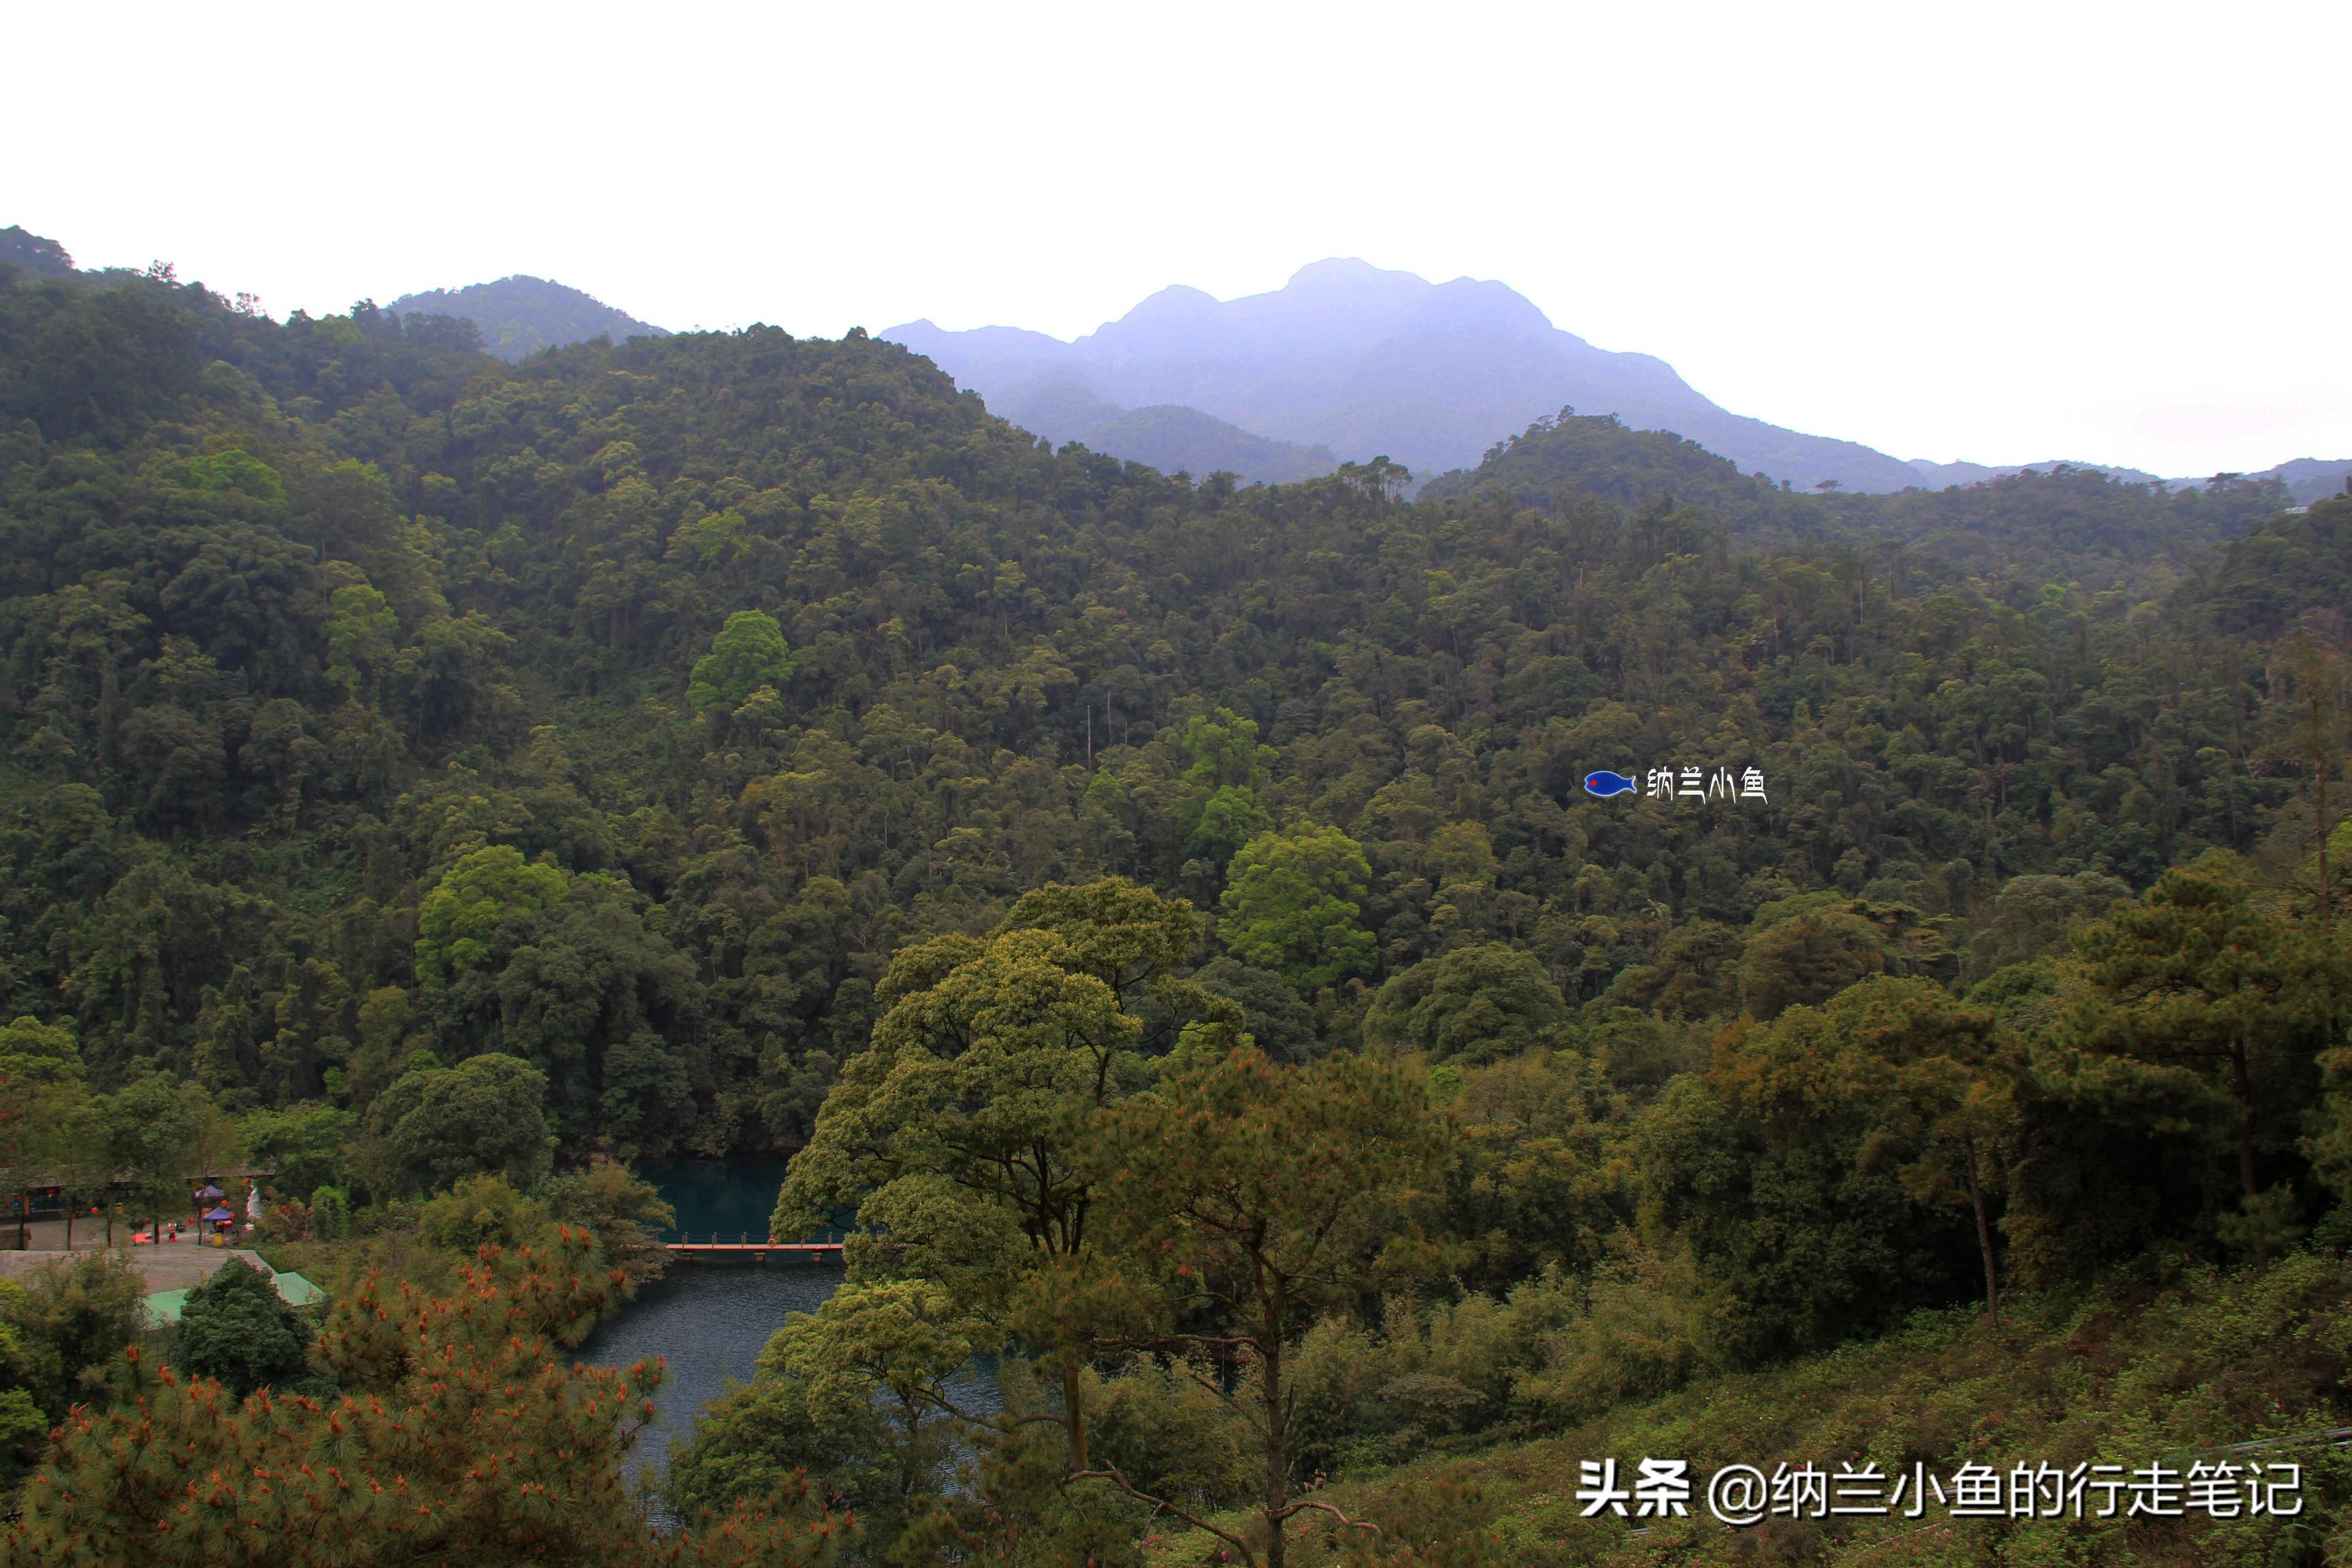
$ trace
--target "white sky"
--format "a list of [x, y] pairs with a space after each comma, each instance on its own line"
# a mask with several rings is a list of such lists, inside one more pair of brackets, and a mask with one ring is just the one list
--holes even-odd
[[314, 312], [522, 271], [552, 277], [670, 328], [766, 321], [817, 336], [928, 316], [949, 327], [1005, 322], [1075, 337], [1171, 281], [1227, 297], [1275, 288], [1306, 261], [1343, 254], [1435, 278], [1497, 278], [1600, 346], [1654, 353], [1729, 409], [1912, 458], [2116, 462], [2177, 476], [2352, 454], [2352, 166], [2343, 101], [2352, 11], [2343, 0], [2227, 4], [1538, 4], [824, 5], [40, 5], [7, 0], [0, 218], [62, 240], [84, 266], [174, 260], [183, 277]]

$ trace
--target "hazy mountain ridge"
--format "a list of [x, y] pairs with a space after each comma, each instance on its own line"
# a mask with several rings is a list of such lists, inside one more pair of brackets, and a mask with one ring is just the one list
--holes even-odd
[[[1187, 406], [1249, 434], [1359, 460], [1387, 454], [1424, 478], [1473, 468], [1501, 432], [1519, 430], [1565, 406], [1588, 415], [1612, 415], [1630, 429], [1674, 433], [1736, 463], [1740, 469], [1809, 489], [1831, 479], [1846, 491], [1882, 492], [1965, 486], [2063, 467], [2097, 472], [2121, 483], [2159, 483], [2157, 473], [2081, 460], [2006, 465], [1898, 459], [1857, 442], [1795, 431], [1720, 408], [1654, 355], [1602, 350], [1555, 326], [1534, 304], [1502, 283], [1460, 279], [1443, 284], [1336, 258], [1301, 268], [1281, 290], [1223, 301], [1197, 289], [1172, 285], [1074, 342], [1009, 326], [950, 331], [923, 319], [879, 333], [924, 353], [999, 411], [1057, 439], [1082, 439], [1113, 455], [1153, 460], [1118, 445], [1119, 434], [1066, 435], [1035, 408], [1057, 408], [1074, 386], [1103, 405]], [[2338, 491], [2352, 470], [2352, 461], [2305, 458], [2242, 478], [2281, 478], [2304, 505]], [[2202, 477], [2162, 480], [2174, 489], [2202, 487]]]
[[[2178, 477], [2167, 479], [2143, 470], [2080, 461], [2061, 460], [1995, 467], [1965, 462], [1939, 463], [1920, 459], [1911, 463], [1929, 489], [1973, 485], [2029, 473], [2049, 474], [2063, 468], [2095, 472], [2124, 484], [2163, 484], [2172, 490], [2203, 489], [2223, 476]], [[2258, 483], [2274, 479], [2280, 481], [2296, 504], [2307, 505], [2342, 492], [2352, 477], [2352, 459], [2298, 458], [2258, 472], [2235, 474], [2227, 477]]]
[[[1071, 442], [1171, 473], [1234, 472], [1247, 480], [1279, 484], [1319, 477], [1347, 460], [1390, 455], [1442, 493], [1458, 492], [1498, 437], [1567, 411], [1612, 415], [1629, 429], [1673, 434], [1745, 471], [1810, 489], [1830, 479], [1850, 492], [1966, 487], [2064, 468], [2097, 473], [2121, 483], [2203, 489], [2213, 481], [2077, 460], [2007, 465], [1896, 459], [1859, 443], [1801, 433], [1718, 408], [1654, 355], [1601, 350], [1553, 326], [1535, 305], [1502, 283], [1463, 279], [1442, 284], [1338, 258], [1302, 268], [1282, 289], [1223, 302], [1197, 289], [1171, 285], [1074, 343], [1024, 329], [993, 326], [950, 332], [924, 319], [877, 333], [927, 355], [999, 414], [1058, 444]], [[525, 274], [489, 282], [405, 294], [385, 308], [392, 314], [445, 314], [473, 321], [487, 351], [513, 363], [545, 349], [595, 339], [671, 334], [572, 287]], [[2236, 479], [2281, 481], [2295, 504], [2310, 505], [2352, 484], [2352, 459], [2300, 458]], [[36, 276], [69, 277], [80, 270], [59, 242], [14, 226], [0, 229], [0, 261]], [[1565, 379], [1579, 384], [1563, 397], [1541, 390]]]
[[1896, 489], [1919, 481], [1912, 466], [1858, 444], [1786, 429], [1725, 411], [1685, 384], [1671, 366], [1651, 355], [1605, 351], [1555, 327], [1534, 304], [1501, 283], [1462, 279], [1441, 284], [1349, 258], [1304, 267], [1281, 290], [1222, 302], [1193, 288], [1170, 287], [1075, 343], [1010, 327], [950, 332], [923, 320], [879, 334], [917, 349], [998, 406], [1013, 407], [1047, 382], [1076, 383], [1108, 403], [1187, 405], [1259, 435], [1304, 446], [1325, 445], [1348, 460], [1386, 454], [1424, 476], [1474, 465], [1496, 437], [1569, 405], [1591, 413], [1613, 413], [1631, 427], [1672, 430], [1753, 469], [1808, 486], [1829, 478], [1852, 489]]
[[526, 274], [453, 289], [436, 289], [403, 296], [385, 309], [394, 315], [441, 314], [474, 321], [485, 349], [513, 363], [543, 350], [606, 336], [617, 343], [634, 336], [668, 337], [667, 330], [641, 321], [576, 289]]
[[2063, 467], [2096, 472], [2122, 483], [2162, 483], [2158, 475], [2137, 469], [2070, 459], [2056, 459], [2019, 465], [1987, 465], [1963, 461], [1939, 463], [1926, 459], [1914, 459], [1909, 465], [1920, 477], [1924, 488], [1941, 489], [1955, 485], [1968, 486], [2030, 472], [2047, 473]]
[[[2330, 460], [2302, 458], [2292, 460], [2258, 474], [2244, 476], [2256, 480], [2275, 478], [2285, 485], [2297, 504], [2309, 505], [2352, 489], [2352, 458]], [[2189, 481], [2175, 481], [2176, 486]]]
[[1321, 477], [1338, 468], [1338, 459], [1326, 446], [1307, 447], [1268, 439], [1186, 405], [1162, 405], [1130, 409], [1103, 401], [1080, 383], [1052, 382], [1030, 387], [1009, 402], [992, 404], [992, 411], [1059, 445], [1076, 441], [1094, 450], [1147, 465], [1166, 473], [1187, 473], [1198, 478], [1220, 471], [1232, 473], [1249, 482], [1285, 483]]

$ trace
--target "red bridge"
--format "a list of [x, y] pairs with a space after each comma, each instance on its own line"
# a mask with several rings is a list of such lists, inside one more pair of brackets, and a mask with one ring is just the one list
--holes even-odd
[[841, 1258], [844, 1247], [839, 1241], [783, 1242], [770, 1238], [756, 1243], [750, 1240], [747, 1233], [740, 1234], [737, 1242], [725, 1242], [714, 1232], [708, 1241], [697, 1242], [688, 1235], [677, 1242], [664, 1244], [664, 1250], [683, 1262], [701, 1258], [764, 1262], [772, 1255], [786, 1258], [803, 1258], [814, 1263]]

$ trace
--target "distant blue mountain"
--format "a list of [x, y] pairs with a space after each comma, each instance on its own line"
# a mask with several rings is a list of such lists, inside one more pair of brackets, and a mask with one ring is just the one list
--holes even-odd
[[2046, 473], [2062, 467], [2098, 472], [2121, 483], [2158, 483], [2158, 476], [2136, 469], [2063, 459], [2025, 464], [1993, 466], [1967, 462], [1938, 463], [1918, 458], [1908, 465], [1919, 477], [1917, 483], [1927, 489], [1942, 489], [1956, 485], [1964, 487], [2030, 471]]
[[2299, 503], [2307, 505], [2333, 495], [2352, 492], [2352, 459], [2326, 460], [2305, 458], [2291, 461], [2268, 471], [2281, 479]]
[[1672, 430], [1753, 470], [1804, 487], [1832, 479], [1850, 490], [1892, 490], [1924, 482], [1911, 465], [1858, 444], [1803, 434], [1727, 412], [1691, 388], [1663, 360], [1601, 350], [1556, 327], [1529, 301], [1503, 284], [1463, 279], [1442, 284], [1344, 258], [1305, 267], [1281, 290], [1223, 302], [1193, 288], [1168, 288], [1075, 343], [1005, 326], [950, 332], [921, 320], [880, 333], [929, 356], [999, 411], [1056, 440], [1071, 438], [1051, 426], [1071, 386], [1117, 407], [1188, 406], [1259, 437], [1358, 460], [1386, 454], [1424, 478], [1475, 464], [1496, 439], [1570, 405], [1585, 414], [1614, 414], [1633, 428]]
[[1076, 441], [1089, 448], [1171, 473], [1185, 472], [1198, 479], [1219, 471], [1235, 474], [1246, 481], [1283, 484], [1332, 473], [1339, 461], [1327, 447], [1307, 447], [1259, 437], [1192, 407], [1164, 405], [1130, 409], [1103, 401], [1079, 383], [1053, 381], [1029, 387], [1010, 402], [992, 402], [992, 411], [1059, 444]]
[[[2290, 461], [2261, 472], [2239, 476], [2256, 480], [2275, 477], [2284, 484], [2297, 504], [2305, 505], [2352, 490], [2352, 458], [2329, 460], [2304, 458]], [[2202, 479], [2172, 480], [2173, 489], [2201, 488], [2208, 481]]]
[[[1304, 267], [1279, 290], [1223, 302], [1194, 288], [1169, 287], [1074, 343], [1009, 326], [950, 331], [920, 320], [879, 333], [928, 356], [1004, 416], [1040, 435], [1173, 472], [1229, 472], [1277, 483], [1328, 474], [1339, 462], [1388, 455], [1424, 479], [1475, 467], [1494, 443], [1570, 407], [1584, 415], [1613, 415], [1631, 429], [1671, 431], [1739, 467], [1807, 489], [1827, 479], [1848, 490], [1937, 489], [2059, 465], [1906, 462], [1856, 443], [1804, 434], [1727, 412], [1688, 386], [1666, 363], [1646, 354], [1607, 352], [1554, 326], [1533, 303], [1500, 283], [1463, 279], [1442, 284], [1348, 258]], [[512, 361], [564, 342], [667, 333], [572, 287], [518, 275], [490, 283], [404, 296], [387, 308], [394, 313], [445, 313], [474, 320], [487, 349]], [[2352, 475], [2352, 461], [2302, 458], [2247, 478], [2279, 477], [2301, 504], [2339, 492]], [[37, 273], [70, 270], [70, 257], [54, 242], [15, 229], [0, 230], [0, 259]], [[2155, 482], [2155, 474], [2075, 461], [2124, 482]], [[2201, 478], [2170, 479], [2173, 489], [2201, 487]]]
[[[1967, 486], [2029, 471], [2047, 473], [2063, 466], [2099, 472], [2122, 483], [2159, 483], [2158, 476], [2140, 470], [2084, 462], [2047, 462], [1994, 467], [1964, 462], [1942, 463], [1916, 459], [1910, 466], [1919, 474], [1923, 488], [1938, 489], [1955, 485]], [[2275, 478], [2282, 481], [2295, 502], [2303, 506], [2344, 492], [2352, 477], [2352, 459], [2324, 460], [2302, 458], [2264, 470], [2231, 476], [2256, 481]], [[2171, 490], [2202, 489], [2218, 476], [2177, 477], [2164, 481]]]

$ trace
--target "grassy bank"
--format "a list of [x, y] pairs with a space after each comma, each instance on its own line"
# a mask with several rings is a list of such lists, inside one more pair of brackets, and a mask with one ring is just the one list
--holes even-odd
[[[2186, 1258], [2151, 1267], [2084, 1295], [2017, 1299], [1996, 1328], [1971, 1310], [1920, 1314], [1900, 1333], [1759, 1373], [1704, 1376], [1665, 1398], [1621, 1405], [1559, 1435], [1338, 1479], [1315, 1495], [1353, 1515], [1383, 1522], [1385, 1555], [1410, 1547], [1413, 1563], [1469, 1564], [1909, 1564], [2321, 1563], [2352, 1548], [2352, 1521], [2338, 1521], [2352, 1493], [2352, 1463], [2326, 1444], [2268, 1447], [2253, 1458], [2303, 1464], [2305, 1511], [2296, 1519], [1951, 1520], [1932, 1504], [1923, 1519], [1773, 1520], [1737, 1531], [1706, 1515], [1654, 1524], [1580, 1517], [1579, 1461], [1615, 1458], [1628, 1479], [1642, 1457], [1685, 1458], [1701, 1482], [1720, 1465], [1874, 1462], [1891, 1477], [1922, 1464], [1948, 1479], [1961, 1464], [2166, 1463], [2180, 1469], [2228, 1445], [2295, 1436], [2352, 1424], [2352, 1267], [2333, 1257], [2299, 1255], [2267, 1267], [2224, 1273]], [[1172, 1563], [1215, 1560], [1206, 1536], [1186, 1531], [1161, 1541], [1154, 1560]], [[1318, 1521], [1291, 1553], [1294, 1563], [1340, 1561], [1334, 1527]]]

